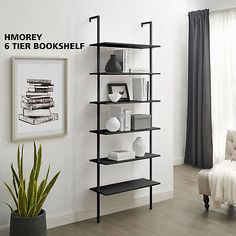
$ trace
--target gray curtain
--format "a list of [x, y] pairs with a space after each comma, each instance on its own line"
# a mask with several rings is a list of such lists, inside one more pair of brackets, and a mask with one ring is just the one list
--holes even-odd
[[185, 155], [185, 163], [200, 168], [211, 168], [213, 163], [212, 131], [211, 112], [211, 92], [210, 69], [210, 47], [209, 24], [209, 10], [201, 10], [189, 13], [189, 40], [188, 63], [188, 101], [187, 124], [186, 144]]

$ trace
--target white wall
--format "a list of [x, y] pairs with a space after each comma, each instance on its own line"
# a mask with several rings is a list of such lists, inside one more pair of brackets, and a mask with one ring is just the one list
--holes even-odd
[[235, 8], [236, 6], [236, 1], [234, 0], [223, 0], [225, 1], [217, 0], [209, 0], [205, 1], [205, 7], [210, 9], [211, 10], [218, 10], [222, 9]]
[[[11, 66], [10, 59], [14, 56], [49, 56], [68, 57], [69, 63], [68, 136], [60, 138], [40, 140], [44, 148], [44, 166], [51, 162], [52, 172], [61, 169], [61, 175], [45, 206], [49, 221], [49, 227], [72, 222], [95, 216], [96, 195], [88, 190], [90, 186], [95, 186], [96, 180], [96, 166], [87, 160], [96, 156], [96, 135], [89, 134], [88, 130], [95, 128], [95, 107], [88, 104], [89, 100], [96, 99], [95, 79], [87, 74], [95, 69], [95, 49], [87, 46], [96, 40], [95, 23], [88, 23], [88, 16], [101, 14], [101, 41], [148, 42], [148, 30], [140, 28], [140, 21], [152, 20], [154, 25], [154, 42], [161, 44], [162, 48], [154, 52], [154, 70], [162, 72], [160, 78], [154, 79], [154, 97], [162, 99], [162, 104], [154, 104], [154, 124], [159, 125], [163, 130], [154, 133], [153, 146], [154, 152], [161, 153], [163, 158], [153, 160], [153, 179], [161, 181], [162, 185], [154, 188], [155, 200], [162, 200], [172, 197], [173, 187], [173, 158], [178, 159], [183, 157], [185, 138], [187, 78], [187, 13], [189, 5], [187, 0], [178, 1], [170, 0], [166, 1], [156, 0], [151, 0], [147, 3], [141, 0], [120, 1], [96, 0], [79, 1], [75, 0], [68, 1], [64, 0], [38, 1], [26, 0], [18, 1], [10, 0], [6, 1], [0, 0], [1, 4], [0, 11], [0, 36], [0, 76], [1, 80], [0, 93], [2, 97], [0, 104], [2, 111], [0, 123], [0, 155], [1, 159], [0, 172], [0, 181], [6, 180], [8, 183], [11, 179], [9, 165], [15, 158], [17, 144], [10, 141], [11, 114]], [[81, 51], [16, 51], [3, 49], [3, 37], [4, 33], [43, 33], [45, 41], [86, 42], [86, 48]], [[142, 162], [102, 168], [102, 183], [104, 184], [148, 175], [148, 162]], [[148, 203], [148, 189], [102, 199], [103, 214]], [[108, 150], [129, 147], [136, 135], [123, 135], [125, 136], [102, 137], [102, 154], [106, 154]], [[9, 223], [9, 212], [6, 206], [0, 204], [0, 235]], [[26, 167], [30, 166], [32, 154], [32, 146], [31, 142], [25, 142], [26, 153], [25, 157]], [[0, 188], [0, 202], [10, 202], [10, 197], [1, 183]], [[138, 62], [146, 63], [147, 54], [137, 52]], [[145, 110], [146, 105], [136, 105], [132, 107], [136, 111]], [[117, 78], [104, 79], [103, 86], [110, 80], [117, 82]], [[103, 123], [107, 114], [107, 109], [103, 108]], [[125, 77], [124, 81], [131, 81]]]

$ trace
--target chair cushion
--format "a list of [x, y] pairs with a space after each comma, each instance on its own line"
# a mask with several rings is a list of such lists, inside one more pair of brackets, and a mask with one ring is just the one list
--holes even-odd
[[209, 183], [208, 174], [210, 170], [208, 169], [205, 169], [201, 170], [198, 174], [198, 181], [199, 193], [202, 194], [210, 196], [211, 195]]

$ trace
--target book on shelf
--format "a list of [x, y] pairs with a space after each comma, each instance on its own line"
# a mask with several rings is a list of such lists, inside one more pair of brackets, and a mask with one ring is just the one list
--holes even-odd
[[23, 101], [21, 103], [22, 108], [24, 108], [30, 110], [43, 109], [50, 108], [54, 107], [54, 102], [45, 103], [41, 103], [29, 104]]
[[36, 125], [44, 123], [55, 120], [58, 120], [59, 116], [58, 117], [58, 113], [53, 113], [49, 116], [43, 117], [27, 117], [22, 114], [19, 114], [19, 120], [20, 120], [27, 123], [34, 125]]
[[135, 157], [135, 152], [131, 151], [121, 150], [117, 150], [119, 151], [113, 151], [108, 154], [108, 159], [116, 161], [122, 161], [132, 159], [136, 158]]
[[122, 72], [129, 72], [129, 49], [116, 49], [118, 50], [114, 50], [114, 54], [115, 54], [118, 60], [119, 61], [122, 68]]
[[133, 100], [142, 101], [147, 101], [149, 98], [149, 81], [145, 78], [133, 78], [132, 82], [133, 88]]
[[49, 109], [39, 109], [35, 110], [23, 109], [23, 116], [30, 117], [40, 117], [51, 116], [51, 110]]
[[129, 71], [129, 73], [149, 73], [149, 70], [148, 69], [140, 68], [130, 68]]
[[124, 131], [128, 131], [131, 130], [131, 110], [127, 109], [125, 109], [123, 110], [124, 114]]

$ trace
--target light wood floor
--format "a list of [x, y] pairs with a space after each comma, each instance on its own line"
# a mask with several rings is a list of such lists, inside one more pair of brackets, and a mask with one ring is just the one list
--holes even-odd
[[89, 220], [56, 228], [49, 230], [48, 236], [214, 236], [231, 236], [236, 235], [236, 218], [234, 214], [230, 214], [226, 211], [216, 211], [211, 206], [209, 213], [204, 213], [202, 198], [198, 193], [196, 179], [198, 170], [188, 166], [183, 165], [174, 168], [174, 199], [154, 204], [152, 211], [148, 210], [148, 207], [142, 207], [134, 209], [103, 216], [101, 224], [96, 224], [94, 219]]

